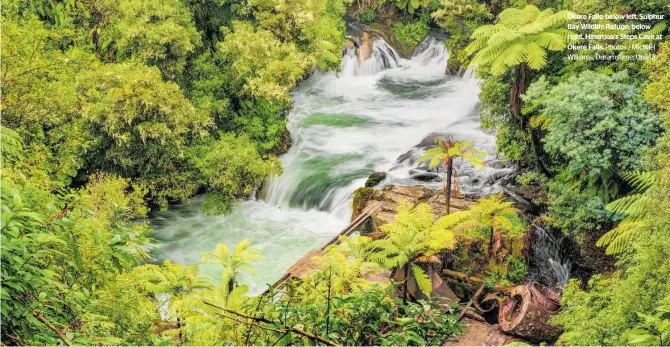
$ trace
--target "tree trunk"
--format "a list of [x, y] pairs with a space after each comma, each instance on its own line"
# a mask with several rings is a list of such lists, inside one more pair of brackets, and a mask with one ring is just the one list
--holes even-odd
[[236, 281], [232, 280], [228, 283], [228, 291], [226, 299], [230, 296], [231, 292], [234, 290], [235, 286], [235, 282]]
[[450, 201], [452, 185], [451, 181], [452, 181], [453, 164], [453, 160], [449, 157], [448, 162], [446, 169], [447, 178], [446, 179], [446, 187], [445, 191], [446, 197], [446, 214], [450, 214]]
[[535, 155], [536, 163], [536, 168], [542, 173], [548, 176], [550, 175], [549, 169], [549, 165], [546, 164], [543, 158], [543, 152], [540, 140], [536, 130], [534, 129], [530, 129], [531, 144], [533, 151]]
[[407, 262], [404, 266], [404, 272], [403, 291], [403, 304], [405, 305], [407, 304], [408, 292], [408, 288], [409, 268], [409, 262]]
[[525, 130], [526, 124], [525, 120], [521, 112], [522, 106], [522, 101], [520, 97], [527, 90], [529, 79], [530, 72], [528, 67], [526, 63], [521, 63], [515, 67], [515, 80], [512, 86], [510, 93], [510, 104], [512, 108], [512, 114], [519, 122], [522, 130]]
[[490, 239], [489, 248], [489, 258], [491, 258], [497, 253], [499, 249], [501, 249], [503, 245], [502, 238], [502, 232], [499, 230], [492, 230]]

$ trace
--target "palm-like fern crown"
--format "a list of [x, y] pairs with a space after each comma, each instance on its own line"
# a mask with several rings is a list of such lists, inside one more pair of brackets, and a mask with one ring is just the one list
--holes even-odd
[[621, 253], [628, 249], [631, 244], [640, 233], [647, 230], [648, 226], [645, 220], [648, 209], [653, 203], [652, 199], [647, 193], [648, 190], [658, 184], [659, 181], [654, 172], [627, 172], [620, 175], [633, 187], [633, 191], [628, 195], [614, 201], [607, 205], [607, 210], [611, 212], [624, 215], [625, 217], [617, 227], [604, 234], [597, 242], [597, 246], [607, 246], [606, 251], [607, 254], [614, 254]]
[[244, 239], [231, 251], [230, 247], [225, 244], [218, 244], [213, 252], [202, 252], [200, 263], [210, 263], [222, 265], [224, 269], [221, 276], [221, 289], [227, 294], [229, 283], [234, 282], [236, 277], [243, 273], [256, 273], [251, 263], [257, 260], [263, 259], [259, 249], [251, 247], [249, 239]]
[[560, 51], [566, 48], [567, 36], [573, 33], [569, 30], [561, 27], [568, 21], [568, 15], [572, 12], [564, 10], [557, 12], [550, 8], [543, 11], [530, 4], [523, 9], [509, 8], [501, 12], [495, 25], [484, 25], [475, 30], [471, 37], [474, 41], [466, 47], [466, 53], [470, 55], [477, 52], [470, 65], [490, 66], [492, 74], [497, 75], [504, 73], [507, 68], [526, 62], [531, 69], [539, 70], [547, 64], [547, 51]]
[[371, 245], [375, 251], [369, 255], [370, 259], [377, 262], [384, 267], [390, 269], [403, 267], [409, 263], [407, 276], [414, 278], [420, 290], [426, 294], [432, 291], [432, 283], [426, 272], [412, 262], [425, 260], [438, 251], [455, 246], [455, 240], [452, 228], [463, 220], [464, 216], [460, 214], [447, 215], [434, 222], [432, 206], [424, 203], [419, 204], [413, 208], [411, 203], [401, 203], [393, 222], [382, 226], [381, 230], [387, 234], [387, 238], [374, 241]]
[[474, 147], [474, 142], [470, 141], [453, 141], [449, 138], [442, 139], [438, 138], [434, 138], [435, 142], [438, 145], [426, 151], [417, 161], [426, 161], [430, 160], [429, 167], [433, 168], [440, 164], [440, 162], [460, 157], [466, 160], [476, 167], [481, 169], [484, 165], [484, 160], [486, 153]]

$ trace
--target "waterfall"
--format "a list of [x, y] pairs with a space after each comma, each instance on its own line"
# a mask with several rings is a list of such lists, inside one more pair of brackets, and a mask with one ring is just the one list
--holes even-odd
[[447, 49], [444, 47], [444, 43], [432, 37], [428, 37], [415, 48], [412, 54], [411, 60], [419, 62], [424, 65], [431, 65], [446, 66], [446, 61], [448, 57]]
[[[369, 175], [376, 171], [388, 172], [385, 184], [408, 185], [423, 184], [440, 189], [441, 183], [422, 181], [416, 172], [424, 170], [415, 160], [433, 141], [426, 137], [432, 134], [452, 136], [456, 139], [473, 140], [476, 147], [493, 154], [495, 150], [495, 138], [480, 129], [478, 96], [479, 88], [477, 79], [458, 78], [445, 74], [447, 53], [442, 42], [429, 38], [417, 47], [410, 59], [401, 58], [383, 39], [368, 37], [366, 42], [353, 42], [344, 48], [341, 73], [317, 71], [292, 92], [294, 103], [287, 123], [293, 142], [288, 152], [280, 157], [284, 173], [265, 184], [258, 200], [245, 200], [223, 215], [208, 216], [198, 209], [203, 198], [195, 198], [192, 204], [173, 205], [169, 211], [154, 214], [150, 220], [155, 232], [152, 236], [160, 241], [154, 255], [156, 261], [168, 259], [185, 264], [197, 264], [202, 251], [211, 251], [218, 242], [234, 246], [243, 239], [250, 239], [254, 247], [260, 248], [266, 259], [255, 264], [258, 276], [242, 278], [242, 283], [250, 284], [250, 292], [257, 293], [276, 280], [297, 260], [309, 250], [320, 246], [349, 223], [351, 212], [350, 203], [354, 190], [362, 186]], [[485, 194], [496, 190], [496, 183], [509, 169], [491, 155], [490, 163], [482, 173], [458, 162], [463, 191]], [[201, 263], [200, 272], [218, 283], [221, 269]]]
[[542, 222], [539, 222], [534, 225], [529, 258], [529, 277], [545, 285], [562, 285], [567, 284], [570, 276], [571, 266], [571, 261], [567, 258], [564, 248], [566, 247], [565, 238], [560, 232], [546, 228]]
[[[363, 185], [367, 176], [376, 171], [389, 171], [388, 183], [405, 185], [416, 184], [432, 184], [413, 178], [415, 168], [411, 164], [398, 166], [397, 158], [424, 140], [427, 135], [438, 132], [452, 134], [461, 139], [474, 140], [479, 148], [493, 153], [495, 146], [493, 136], [482, 132], [479, 123], [478, 85], [476, 80], [456, 79], [444, 74], [448, 55], [443, 43], [430, 36], [415, 49], [410, 59], [402, 59], [382, 38], [374, 37], [343, 49], [342, 71], [339, 76], [319, 71], [302, 83], [293, 96], [295, 101], [288, 125], [294, 143], [291, 149], [281, 158], [284, 166], [283, 174], [270, 180], [264, 191], [264, 199], [270, 204], [287, 208], [315, 209], [332, 213], [342, 218], [348, 218], [350, 214], [349, 201], [354, 190]], [[496, 168], [487, 168], [488, 172], [471, 179], [474, 184], [464, 186], [475, 191], [484, 187], [488, 176]], [[361, 59], [367, 44], [371, 50], [368, 59]], [[471, 178], [476, 170], [468, 168], [464, 182]], [[485, 189], [482, 195], [493, 192]], [[432, 182], [437, 188], [441, 184]], [[416, 156], [422, 154], [417, 149]]]
[[395, 68], [399, 66], [399, 54], [381, 38], [375, 37], [366, 41], [357, 48], [351, 48], [345, 49], [342, 61], [342, 76], [362, 76], [373, 75], [387, 69]]

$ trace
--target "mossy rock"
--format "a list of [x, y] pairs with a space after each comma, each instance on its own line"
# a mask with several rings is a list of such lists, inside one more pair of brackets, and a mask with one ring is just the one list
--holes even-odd
[[375, 172], [369, 176], [365, 183], [365, 187], [373, 187], [375, 186], [384, 180], [387, 176], [388, 175], [384, 172]]
[[363, 187], [355, 190], [353, 194], [352, 209], [352, 220], [356, 218], [357, 216], [361, 214], [366, 205], [369, 200], [373, 199], [375, 192], [374, 188], [368, 187]]

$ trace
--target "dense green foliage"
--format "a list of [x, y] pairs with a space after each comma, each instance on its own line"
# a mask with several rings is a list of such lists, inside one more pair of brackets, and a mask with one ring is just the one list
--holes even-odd
[[652, 145], [662, 130], [662, 122], [660, 118], [642, 98], [639, 91], [633, 84], [627, 73], [623, 71], [609, 76], [590, 71], [586, 71], [552, 88], [544, 78], [534, 82], [524, 96], [531, 101], [526, 105], [528, 109], [536, 109], [540, 115], [536, 116], [536, 122], [542, 122], [541, 127], [547, 131], [543, 138], [544, 148], [551, 157], [553, 162], [562, 162], [568, 172], [574, 177], [585, 179], [599, 179], [606, 181], [623, 172], [639, 169], [641, 153], [645, 146]]
[[571, 33], [562, 26], [567, 22], [569, 11], [554, 12], [551, 8], [541, 11], [532, 4], [522, 9], [510, 8], [500, 13], [495, 25], [484, 25], [477, 28], [472, 34], [473, 41], [465, 50], [467, 54], [477, 53], [472, 60], [471, 64], [488, 67], [493, 75], [501, 75], [507, 68], [519, 65], [525, 65], [534, 70], [539, 70], [547, 64], [547, 51], [559, 51], [566, 48], [566, 36]]
[[419, 20], [408, 22], [398, 23], [397, 22], [393, 28], [396, 38], [405, 44], [411, 47], [418, 45], [428, 34], [430, 29], [428, 20], [429, 18], [428, 13], [424, 13]]
[[442, 7], [431, 13], [431, 16], [439, 26], [443, 28], [448, 32], [450, 36], [446, 43], [446, 47], [450, 53], [447, 64], [447, 68], [451, 71], [455, 72], [469, 61], [469, 55], [463, 48], [468, 45], [470, 36], [475, 29], [480, 25], [490, 20], [492, 16], [485, 4], [475, 0], [443, 0]]
[[[648, 174], [641, 173], [624, 175], [635, 188], [631, 194], [612, 203], [610, 209], [615, 212], [623, 214], [625, 218], [617, 228], [607, 233], [600, 243], [609, 246], [608, 250], [619, 253], [620, 270], [609, 276], [598, 276], [591, 279], [585, 292], [576, 281], [569, 287], [564, 300], [568, 309], [556, 319], [565, 326], [567, 331], [560, 339], [568, 344], [629, 344], [638, 345], [667, 343], [667, 323], [663, 323], [663, 310], [670, 295], [670, 288], [666, 279], [670, 274], [670, 266], [667, 242], [670, 230], [670, 205], [668, 198], [670, 163], [667, 152], [670, 137], [666, 132], [655, 147], [647, 149], [645, 165]], [[666, 42], [659, 53], [659, 61], [651, 62], [648, 66], [657, 68], [651, 78], [651, 83], [645, 89], [646, 99], [657, 107], [668, 123], [667, 95], [661, 97], [663, 90], [654, 89], [658, 82], [666, 79], [670, 74], [666, 64], [670, 61]]]

